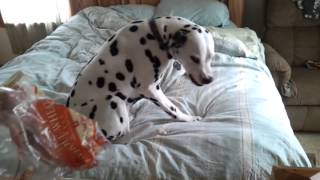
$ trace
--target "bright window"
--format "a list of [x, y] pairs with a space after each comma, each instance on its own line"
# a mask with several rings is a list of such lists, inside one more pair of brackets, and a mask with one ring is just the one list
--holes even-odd
[[13, 24], [24, 23], [28, 24], [37, 23], [64, 22], [70, 15], [69, 0], [0, 0], [0, 9], [5, 23], [11, 23]]

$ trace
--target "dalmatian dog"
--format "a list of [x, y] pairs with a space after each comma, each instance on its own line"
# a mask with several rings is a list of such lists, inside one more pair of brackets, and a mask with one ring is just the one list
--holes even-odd
[[210, 64], [214, 56], [214, 41], [208, 30], [184, 18], [167, 16], [169, 17], [161, 17], [150, 20], [135, 21], [119, 30], [107, 40], [99, 52], [80, 72], [67, 101], [68, 106], [98, 122], [99, 126], [106, 137], [111, 140], [123, 135], [129, 131], [129, 105], [143, 98], [148, 99], [161, 108], [172, 117], [179, 120], [188, 122], [201, 120], [201, 117], [187, 115], [178, 109], [166, 96], [161, 89], [159, 85], [164, 71], [170, 60], [174, 59], [180, 63], [185, 69], [191, 80], [195, 85], [200, 86], [208, 84], [212, 81]]

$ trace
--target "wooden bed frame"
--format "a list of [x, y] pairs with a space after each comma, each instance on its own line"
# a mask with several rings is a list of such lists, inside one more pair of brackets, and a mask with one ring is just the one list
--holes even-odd
[[[84, 8], [91, 6], [105, 6], [121, 4], [143, 4], [156, 5], [158, 4], [160, 0], [69, 0], [70, 4], [71, 14], [72, 15], [76, 14], [78, 11]], [[242, 20], [244, 5], [244, 1], [246, 0], [218, 0], [222, 2], [223, 2], [228, 6], [231, 20], [239, 27], [243, 26], [242, 25]]]

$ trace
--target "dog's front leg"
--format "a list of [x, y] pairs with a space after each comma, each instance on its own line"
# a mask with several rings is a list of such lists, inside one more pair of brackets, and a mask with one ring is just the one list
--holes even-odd
[[167, 97], [163, 92], [161, 89], [158, 89], [154, 87], [150, 87], [148, 90], [149, 91], [143, 94], [147, 95], [147, 98], [150, 100], [156, 105], [160, 107], [167, 113], [174, 118], [177, 119], [184, 121], [190, 122], [193, 121], [198, 121], [202, 118], [201, 117], [188, 115], [180, 111]]

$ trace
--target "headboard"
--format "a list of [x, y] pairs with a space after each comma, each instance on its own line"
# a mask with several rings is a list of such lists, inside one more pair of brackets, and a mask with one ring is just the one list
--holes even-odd
[[[71, 14], [73, 15], [77, 13], [80, 10], [87, 7], [92, 6], [105, 6], [121, 4], [143, 4], [156, 5], [158, 4], [160, 0], [69, 0], [70, 4]], [[242, 25], [242, 18], [243, 14], [244, 2], [246, 0], [218, 0], [222, 2], [223, 2], [228, 6], [231, 20], [239, 27], [243, 26]]]

